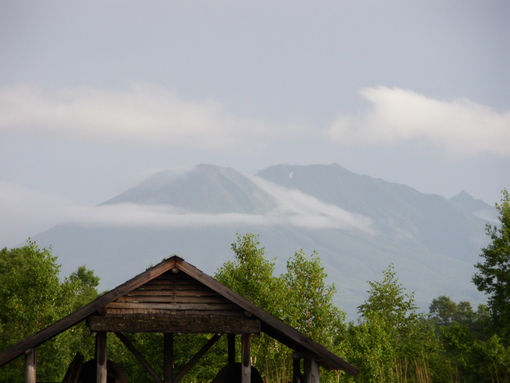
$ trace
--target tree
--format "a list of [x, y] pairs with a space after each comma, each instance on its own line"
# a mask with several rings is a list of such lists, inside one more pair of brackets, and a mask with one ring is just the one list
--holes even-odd
[[393, 264], [390, 264], [383, 272], [383, 277], [382, 281], [369, 281], [370, 289], [368, 292], [369, 296], [365, 302], [357, 308], [363, 319], [369, 320], [373, 315], [382, 315], [389, 324], [398, 329], [414, 323], [419, 317], [417, 313], [418, 308], [414, 302], [414, 294], [406, 292], [405, 288], [401, 284], [396, 276]]
[[75, 310], [83, 306], [98, 297], [97, 287], [99, 284], [100, 278], [95, 275], [93, 271], [86, 268], [86, 266], [82, 265], [65, 280], [65, 285], [69, 287], [73, 292], [75, 296]]
[[[0, 252], [0, 344], [2, 351], [28, 336], [42, 329], [75, 310], [78, 302], [86, 304], [85, 299], [91, 299], [95, 296], [92, 290], [88, 289], [85, 298], [78, 287], [84, 283], [78, 283], [79, 275], [87, 275], [90, 280], [98, 280], [93, 278], [93, 274], [84, 268], [62, 283], [59, 277], [60, 266], [57, 262], [57, 257], [52, 255], [51, 249], [38, 247], [35, 242], [28, 240], [25, 246], [11, 249], [3, 248]], [[84, 353], [87, 342], [83, 342], [83, 335], [91, 338], [89, 333], [79, 329], [73, 328], [46, 342], [37, 348], [38, 366], [37, 377], [43, 381], [60, 381], [75, 352], [80, 351]], [[23, 374], [22, 357], [2, 367], [0, 382], [7, 382], [20, 381]]]
[[[261, 247], [257, 236], [251, 233], [243, 235], [237, 234], [237, 240], [230, 246], [235, 254], [234, 261], [228, 261], [218, 269], [214, 279], [228, 287], [259, 307], [280, 318], [284, 315], [283, 308], [289, 304], [283, 305], [283, 281], [273, 275], [275, 266], [274, 262], [268, 261], [265, 257], [265, 249]], [[265, 334], [253, 339], [252, 346], [253, 363], [261, 373], [271, 380], [277, 380], [276, 376], [288, 370], [286, 363], [287, 356], [281, 345]]]
[[287, 318], [281, 318], [291, 325], [320, 343], [331, 349], [344, 328], [345, 314], [334, 305], [333, 298], [336, 293], [336, 285], [326, 283], [327, 274], [317, 253], [313, 252], [311, 256], [307, 256], [302, 250], [297, 252], [287, 261], [287, 271], [283, 276], [287, 292], [291, 297], [286, 300], [293, 305], [287, 305]]
[[236, 242], [231, 244], [231, 249], [235, 252], [235, 257], [234, 261], [228, 261], [222, 266], [218, 270], [215, 276], [216, 280], [230, 288], [256, 305], [274, 314], [281, 308], [278, 292], [282, 292], [282, 281], [273, 275], [275, 266], [274, 262], [268, 261], [265, 257], [265, 248], [261, 247], [257, 236], [251, 233], [242, 236], [238, 233]]
[[473, 327], [478, 318], [477, 317], [477, 313], [473, 311], [471, 303], [467, 301], [462, 301], [458, 303], [454, 302], [447, 296], [440, 296], [432, 301], [429, 307], [430, 316], [437, 326], [448, 326], [455, 322], [468, 327]]
[[360, 381], [417, 381], [420, 374], [424, 376], [433, 374], [433, 370], [430, 366], [435, 363], [434, 356], [437, 355], [439, 346], [432, 327], [425, 319], [423, 315], [417, 312], [418, 308], [414, 302], [414, 294], [407, 292], [398, 279], [393, 265], [389, 265], [383, 272], [382, 281], [368, 282], [370, 286], [369, 295], [363, 304], [358, 307], [361, 318], [358, 324], [350, 323], [348, 336], [345, 341], [347, 350], [346, 357], [361, 370]]
[[502, 198], [500, 203], [496, 203], [495, 206], [499, 213], [498, 218], [500, 222], [499, 228], [495, 225], [486, 224], [486, 232], [492, 241], [487, 247], [482, 249], [480, 256], [485, 260], [476, 264], [475, 267], [478, 271], [474, 274], [473, 281], [478, 289], [488, 295], [488, 306], [491, 316], [491, 320], [494, 327], [497, 332], [508, 341], [510, 341], [510, 304], [510, 197], [509, 193], [506, 189], [502, 191]]
[[[215, 278], [256, 305], [274, 315], [327, 347], [334, 352], [343, 329], [344, 314], [333, 303], [333, 297], [336, 291], [334, 285], [327, 284], [325, 280], [327, 275], [316, 252], [309, 257], [302, 251], [298, 251], [288, 260], [286, 272], [278, 277], [274, 275], [275, 263], [265, 259], [265, 249], [261, 247], [257, 236], [249, 233], [243, 236], [237, 234], [237, 241], [231, 245], [235, 255], [234, 261], [227, 261], [216, 273]], [[286, 382], [292, 380], [291, 350], [267, 335], [262, 334], [253, 340], [252, 351], [254, 364], [269, 382]], [[323, 375], [320, 380], [326, 382], [333, 376]]]
[[433, 299], [432, 303], [430, 304], [429, 309], [430, 316], [433, 320], [437, 326], [447, 326], [452, 324], [456, 315], [457, 311], [457, 304], [453, 301], [447, 296], [440, 296], [440, 297]]

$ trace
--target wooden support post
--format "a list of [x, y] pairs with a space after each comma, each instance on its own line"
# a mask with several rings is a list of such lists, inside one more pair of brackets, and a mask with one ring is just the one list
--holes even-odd
[[173, 371], [174, 357], [173, 352], [174, 344], [173, 346], [174, 340], [174, 333], [164, 333], [164, 383], [173, 383]]
[[98, 331], [96, 335], [95, 354], [97, 371], [96, 372], [96, 383], [107, 383], [107, 354], [106, 349], [107, 333], [104, 331]]
[[25, 352], [25, 383], [36, 383], [36, 353], [35, 349], [30, 349]]
[[241, 379], [241, 383], [251, 383], [251, 334], [242, 334], [242, 353], [241, 358], [242, 362], [241, 373], [242, 371]]
[[315, 359], [310, 357], [308, 357], [304, 359], [304, 382], [307, 383], [320, 383], [319, 370], [319, 365]]
[[235, 363], [235, 334], [228, 334], [228, 364], [232, 364]]
[[301, 365], [301, 360], [298, 356], [294, 354], [293, 357], [293, 372], [292, 383], [300, 383], [302, 382]]

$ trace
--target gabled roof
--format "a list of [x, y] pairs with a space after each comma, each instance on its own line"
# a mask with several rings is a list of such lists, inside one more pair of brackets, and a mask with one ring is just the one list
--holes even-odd
[[28, 350], [34, 348], [89, 317], [121, 298], [138, 289], [142, 286], [152, 281], [169, 271], [182, 271], [190, 277], [256, 318], [260, 321], [262, 331], [295, 351], [311, 353], [317, 356], [319, 364], [329, 370], [343, 370], [352, 375], [357, 376], [359, 370], [311, 339], [279, 319], [260, 308], [179, 257], [174, 255], [131, 279], [60, 320], [40, 331], [26, 338], [0, 354], [0, 367], [18, 357]]

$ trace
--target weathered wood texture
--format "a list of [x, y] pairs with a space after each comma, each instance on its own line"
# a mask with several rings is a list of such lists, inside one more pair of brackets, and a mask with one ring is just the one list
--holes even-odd
[[113, 317], [111, 316], [96, 316], [90, 317], [88, 321], [90, 329], [94, 331], [123, 332], [168, 332], [191, 333], [259, 333], [261, 326], [259, 320], [246, 318], [241, 315], [237, 317], [233, 316], [218, 316], [213, 314], [207, 315], [182, 315], [160, 314], [149, 316], [129, 315]]
[[309, 358], [304, 360], [304, 382], [307, 383], [319, 383], [320, 381], [319, 368], [318, 362], [314, 359]]
[[178, 272], [174, 270], [165, 273], [147, 283], [107, 304], [95, 315], [88, 318], [88, 324], [92, 331], [163, 332], [202, 333], [259, 333], [261, 325], [259, 320], [247, 317], [242, 309], [221, 295], [182, 272]]
[[96, 360], [96, 383], [107, 383], [107, 348], [106, 350], [107, 342], [107, 332], [97, 332], [96, 335], [95, 356]]
[[25, 383], [36, 383], [36, 353], [35, 349], [29, 349], [25, 354]]
[[164, 312], [171, 312], [176, 313], [180, 311], [195, 312], [212, 311], [216, 312], [221, 311], [229, 311], [240, 312], [239, 307], [227, 299], [211, 289], [204, 286], [186, 274], [181, 272], [167, 272], [110, 303], [105, 306], [104, 311], [107, 314], [148, 314]]
[[241, 383], [251, 383], [251, 334], [242, 334], [242, 354], [241, 358], [242, 362], [241, 371]]

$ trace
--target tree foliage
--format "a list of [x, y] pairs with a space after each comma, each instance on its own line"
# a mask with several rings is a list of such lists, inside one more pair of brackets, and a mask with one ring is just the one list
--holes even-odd
[[358, 324], [351, 323], [346, 338], [347, 358], [361, 370], [359, 380], [371, 382], [417, 381], [419, 374], [430, 376], [432, 372], [430, 366], [436, 363], [434, 356], [437, 355], [439, 345], [434, 335], [433, 329], [425, 319], [424, 315], [419, 313], [414, 301], [414, 294], [407, 291], [398, 280], [393, 264], [383, 270], [383, 278], [379, 281], [369, 281], [368, 297], [358, 308], [361, 317]]
[[492, 241], [487, 247], [483, 248], [481, 256], [485, 260], [476, 264], [477, 273], [474, 274], [473, 281], [478, 289], [488, 295], [488, 306], [491, 316], [492, 322], [496, 331], [510, 343], [510, 230], [510, 196], [508, 190], [503, 190], [501, 202], [495, 204], [499, 214], [500, 227], [488, 224], [485, 231]]
[[383, 315], [386, 321], [397, 330], [406, 327], [414, 322], [418, 317], [417, 311], [418, 307], [414, 304], [414, 294], [407, 292], [398, 279], [392, 263], [383, 272], [383, 279], [380, 281], [369, 281], [370, 289], [368, 292], [369, 295], [366, 301], [358, 307], [358, 311], [363, 319], [369, 321], [375, 315]]
[[[88, 275], [88, 280], [99, 281], [85, 266], [63, 282], [59, 278], [60, 265], [57, 264], [57, 257], [52, 255], [51, 249], [40, 249], [34, 242], [29, 240], [24, 247], [10, 249], [4, 248], [0, 251], [0, 344], [3, 350], [32, 334], [42, 329], [75, 310], [77, 306], [97, 296], [94, 286], [80, 279], [80, 275]], [[88, 349], [80, 337], [90, 335], [78, 327], [58, 336], [38, 347], [38, 375], [42, 381], [57, 381], [63, 376], [62, 366], [67, 366], [75, 352], [80, 351], [87, 355]], [[19, 381], [23, 370], [21, 359], [1, 368], [0, 382], [8, 382]]]
[[[298, 251], [288, 260], [286, 272], [278, 276], [274, 275], [275, 263], [265, 259], [265, 249], [261, 247], [256, 235], [250, 233], [243, 236], [237, 234], [237, 241], [231, 245], [235, 255], [234, 261], [226, 262], [218, 271], [215, 277], [218, 281], [242, 295], [253, 303], [281, 319], [332, 350], [337, 346], [338, 337], [344, 325], [345, 314], [333, 304], [333, 297], [336, 291], [335, 287], [326, 282], [327, 275], [317, 254], [307, 255], [302, 251]], [[261, 334], [253, 343], [254, 363], [269, 382], [283, 382], [291, 380], [291, 351], [281, 344], [267, 335]]]

